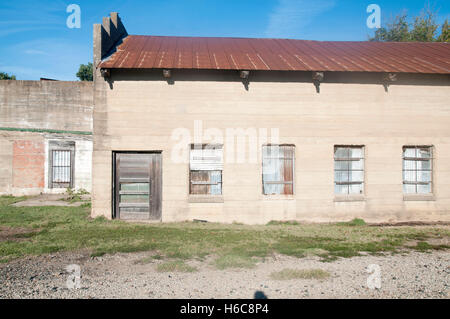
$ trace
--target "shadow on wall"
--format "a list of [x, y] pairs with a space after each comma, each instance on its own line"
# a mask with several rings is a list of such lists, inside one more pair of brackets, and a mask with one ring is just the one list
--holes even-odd
[[[170, 78], [164, 77], [164, 70], [160, 69], [151, 69], [147, 70], [139, 69], [111, 69], [106, 80], [109, 83], [112, 90], [114, 81], [165, 81], [170, 85], [176, 85], [176, 81], [200, 81], [233, 82], [242, 82], [245, 90], [249, 91], [249, 83], [254, 82], [295, 83], [309, 83], [313, 86], [317, 86], [313, 78], [313, 73], [308, 71], [250, 71], [248, 79], [241, 79], [239, 71], [235, 70], [170, 70]], [[386, 77], [385, 73], [364, 72], [323, 72], [323, 79], [319, 82], [324, 83], [376, 84], [382, 86], [386, 86]], [[450, 77], [449, 75], [401, 73], [403, 74], [397, 74], [396, 81], [388, 85], [424, 85], [431, 86], [448, 85]]]

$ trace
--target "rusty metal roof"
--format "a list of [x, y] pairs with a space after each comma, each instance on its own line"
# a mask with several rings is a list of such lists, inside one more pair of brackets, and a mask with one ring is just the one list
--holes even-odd
[[429, 73], [450, 74], [450, 43], [386, 42], [350, 42], [297, 40], [287, 39], [242, 38], [190, 37], [146, 36], [130, 35], [119, 45], [116, 52], [100, 63], [99, 67], [115, 69], [153, 69], [157, 68], [180, 69], [258, 70], [309, 71], [389, 72], [412, 73]]

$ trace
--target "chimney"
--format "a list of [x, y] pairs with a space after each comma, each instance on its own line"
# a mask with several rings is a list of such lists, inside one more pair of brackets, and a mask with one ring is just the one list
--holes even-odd
[[104, 17], [102, 23], [103, 24], [94, 24], [93, 29], [93, 56], [95, 72], [95, 76], [100, 75], [99, 70], [97, 70], [97, 66], [101, 61], [103, 59], [115, 49], [122, 39], [128, 35], [127, 31], [122, 23], [118, 13], [116, 12], [111, 12], [109, 17]]

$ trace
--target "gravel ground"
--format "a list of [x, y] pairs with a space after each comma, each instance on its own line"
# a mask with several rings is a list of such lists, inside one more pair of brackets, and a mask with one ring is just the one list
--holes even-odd
[[[181, 273], [177, 272], [161, 273], [155, 270], [158, 263], [165, 262], [160, 260], [153, 260], [148, 263], [139, 262], [152, 254], [148, 253], [118, 254], [92, 258], [87, 252], [64, 253], [21, 259], [0, 265], [0, 298], [237, 298], [253, 298], [256, 291], [263, 291], [269, 298], [449, 298], [450, 270], [450, 251], [436, 251], [431, 253], [412, 252], [386, 256], [365, 256], [341, 259], [326, 264], [313, 257], [300, 259], [278, 255], [270, 257], [258, 263], [255, 269], [246, 269], [217, 270], [211, 264], [212, 259], [201, 261], [189, 261], [188, 264], [196, 267], [199, 271], [190, 273]], [[312, 279], [274, 280], [270, 279], [270, 273], [284, 269], [307, 269], [318, 268], [328, 271], [331, 277], [321, 280]], [[69, 275], [65, 268], [71, 264], [78, 264], [81, 270], [81, 287], [77, 289], [67, 289], [66, 282]], [[371, 275], [365, 271], [369, 264], [378, 264], [381, 268], [381, 289], [368, 289], [367, 278]]]

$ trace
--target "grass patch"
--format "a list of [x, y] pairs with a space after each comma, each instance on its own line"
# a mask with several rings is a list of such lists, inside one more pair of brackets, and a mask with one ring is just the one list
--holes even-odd
[[[88, 250], [95, 256], [120, 252], [154, 251], [160, 255], [171, 259], [184, 260], [195, 258], [201, 259], [212, 255], [217, 257], [214, 263], [219, 269], [232, 268], [252, 268], [259, 259], [276, 253], [299, 257], [315, 255], [321, 257], [323, 261], [329, 261], [341, 257], [357, 256], [362, 251], [372, 254], [391, 253], [415, 247], [405, 247], [405, 243], [416, 241], [427, 242], [427, 239], [437, 238], [446, 244], [445, 239], [450, 237], [450, 227], [442, 225], [432, 226], [371, 227], [358, 223], [332, 224], [297, 224], [290, 222], [273, 222], [266, 225], [250, 225], [184, 222], [178, 223], [138, 224], [102, 218], [90, 218], [90, 203], [77, 207], [16, 207], [9, 204], [25, 199], [8, 196], [0, 197], [0, 261], [4, 262], [12, 259], [30, 255], [38, 255], [60, 251]], [[423, 244], [419, 244], [416, 250], [430, 250]], [[431, 245], [435, 249], [449, 249], [444, 245]], [[11, 235], [19, 234], [17, 239]]]
[[366, 224], [366, 222], [362, 219], [358, 218], [354, 218], [354, 219], [348, 222], [344, 222], [338, 223], [337, 224], [341, 226], [365, 226]]
[[327, 279], [330, 275], [328, 272], [321, 269], [284, 269], [277, 272], [271, 272], [270, 278], [276, 280], [282, 280], [303, 279]]
[[450, 247], [449, 245], [434, 245], [430, 244], [427, 242], [423, 241], [419, 241], [416, 245], [417, 246], [410, 247], [413, 249], [422, 252], [424, 252], [432, 250], [442, 250], [449, 249]]
[[158, 265], [157, 266], [156, 270], [159, 272], [196, 272], [197, 270], [196, 268], [188, 265], [183, 261], [178, 260], [176, 261], [168, 261]]
[[18, 202], [28, 199], [28, 197], [26, 196], [17, 197], [6, 195], [8, 196], [0, 196], [0, 207], [5, 206], [11, 205]]
[[247, 269], [253, 268], [256, 266], [256, 262], [254, 258], [253, 257], [236, 255], [228, 254], [230, 255], [225, 255], [221, 256], [216, 259], [215, 258], [214, 264], [217, 268], [221, 270], [229, 268], [249, 268]]
[[273, 220], [271, 221], [270, 221], [266, 224], [267, 226], [280, 225], [298, 225], [300, 224], [296, 221], [277, 221]]

